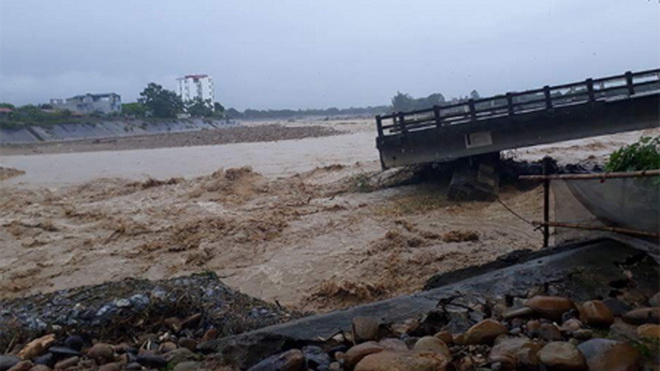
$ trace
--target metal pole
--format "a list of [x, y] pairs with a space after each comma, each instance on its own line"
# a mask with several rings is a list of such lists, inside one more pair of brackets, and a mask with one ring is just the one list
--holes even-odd
[[[550, 181], [549, 179], [545, 179], [543, 183], [544, 189], [544, 196], [543, 203], [544, 201], [543, 210], [543, 218], [544, 222], [543, 231], [543, 247], [549, 247], [549, 210], [550, 206], [549, 203]], [[543, 163], [543, 171], [544, 175], [547, 175], [549, 171], [549, 164], [550, 158], [544, 156]]]

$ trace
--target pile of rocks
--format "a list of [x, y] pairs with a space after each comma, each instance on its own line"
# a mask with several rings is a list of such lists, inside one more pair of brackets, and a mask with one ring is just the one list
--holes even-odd
[[657, 294], [645, 302], [649, 306], [633, 309], [618, 299], [593, 300], [578, 304], [565, 297], [549, 296], [534, 296], [519, 304], [500, 310], [493, 308], [493, 317], [480, 320], [463, 332], [455, 333], [429, 325], [432, 321], [409, 320], [403, 323], [384, 324], [370, 317], [357, 317], [353, 319], [352, 331], [338, 334], [325, 342], [290, 350], [264, 359], [251, 367], [249, 371], [282, 370], [290, 371], [323, 370], [385, 371], [393, 370], [460, 370], [623, 370], [658, 369], [660, 345], [660, 310]]
[[0, 356], [0, 371], [45, 371], [53, 369], [58, 370], [96, 370], [105, 371], [163, 369], [182, 371], [200, 369], [204, 356], [198, 352], [198, 345], [216, 339], [219, 333], [217, 329], [213, 328], [203, 331], [197, 328], [202, 316], [198, 313], [182, 320], [171, 316], [162, 322], [171, 330], [158, 334], [143, 334], [136, 337], [135, 341], [110, 344], [78, 335], [71, 335], [59, 338], [54, 334], [49, 334], [33, 340], [24, 346], [15, 354]]
[[59, 335], [77, 333], [93, 338], [124, 340], [146, 333], [157, 333], [164, 329], [163, 320], [170, 316], [184, 318], [194, 315], [202, 315], [197, 324], [201, 330], [216, 328], [222, 337], [286, 321], [301, 315], [297, 313], [290, 313], [283, 308], [243, 294], [226, 286], [215, 274], [210, 272], [156, 281], [130, 279], [30, 296], [0, 301], [0, 348], [5, 349], [26, 339], [38, 337], [48, 333]]
[[213, 272], [157, 281], [131, 279], [31, 296], [0, 301], [0, 347], [8, 353], [0, 358], [0, 371], [17, 370], [75, 369], [80, 370], [95, 369], [102, 365], [102, 370], [157, 368], [174, 368], [178, 363], [202, 360], [197, 346], [219, 337], [231, 335], [282, 322], [302, 315], [298, 313], [291, 313], [280, 307], [248, 296], [226, 287]]

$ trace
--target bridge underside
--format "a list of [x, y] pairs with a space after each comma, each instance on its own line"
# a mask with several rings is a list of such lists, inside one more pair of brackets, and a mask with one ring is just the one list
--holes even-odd
[[420, 163], [449, 161], [460, 158], [518, 148], [595, 136], [652, 128], [660, 126], [660, 92], [654, 92], [641, 95], [606, 101], [598, 101], [588, 104], [558, 107], [554, 109], [511, 115], [417, 131], [410, 131], [404, 134], [382, 136], [377, 138], [377, 143], [383, 168], [388, 168]]

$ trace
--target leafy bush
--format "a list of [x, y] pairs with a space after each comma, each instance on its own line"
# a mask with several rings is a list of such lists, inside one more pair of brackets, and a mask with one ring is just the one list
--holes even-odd
[[605, 165], [605, 170], [609, 172], [615, 172], [638, 171], [656, 169], [660, 169], [660, 152], [658, 151], [660, 147], [660, 135], [654, 138], [650, 137], [641, 137], [639, 141], [630, 145], [623, 146], [611, 154]]

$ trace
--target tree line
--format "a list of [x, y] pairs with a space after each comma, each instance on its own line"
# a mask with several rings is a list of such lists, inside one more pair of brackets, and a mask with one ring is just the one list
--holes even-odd
[[[469, 96], [447, 99], [440, 93], [433, 93], [426, 97], [414, 98], [410, 94], [399, 92], [392, 97], [389, 105], [361, 107], [316, 109], [268, 109], [264, 110], [248, 109], [241, 111], [234, 108], [227, 109], [220, 103], [202, 99], [198, 97], [192, 100], [185, 101], [173, 91], [165, 89], [160, 85], [152, 82], [147, 85], [140, 94], [136, 102], [122, 104], [122, 114], [116, 113], [107, 115], [96, 113], [90, 116], [101, 119], [116, 117], [168, 119], [176, 118], [181, 114], [186, 114], [191, 117], [204, 118], [253, 119], [291, 119], [301, 117], [372, 116], [393, 112], [402, 112], [429, 108], [435, 105], [445, 105], [465, 101], [470, 98], [477, 99], [480, 95], [474, 89]], [[0, 125], [4, 127], [12, 127], [24, 125], [45, 124], [57, 124], [69, 122], [84, 122], [85, 118], [75, 117], [70, 110], [53, 110], [51, 105], [28, 105], [17, 107], [7, 103], [0, 103], [0, 107], [11, 108], [10, 114], [0, 114]]]

